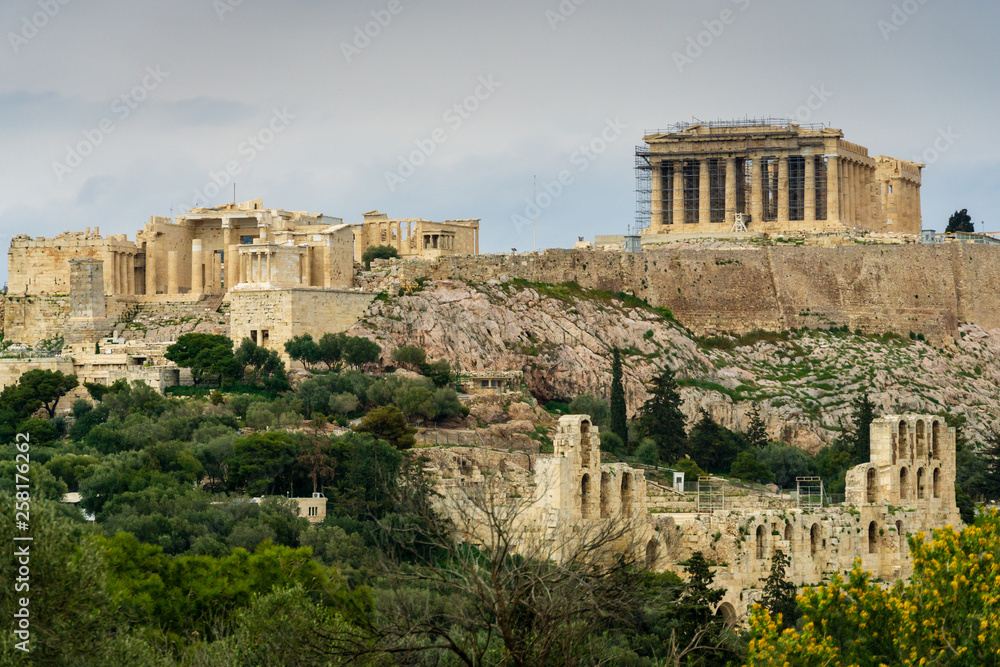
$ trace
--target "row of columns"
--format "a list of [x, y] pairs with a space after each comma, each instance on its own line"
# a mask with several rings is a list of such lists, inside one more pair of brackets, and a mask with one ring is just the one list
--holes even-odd
[[[415, 234], [421, 234], [424, 243], [423, 249], [439, 248], [439, 245], [427, 245], [426, 241], [429, 234], [422, 234], [419, 229], [420, 221], [414, 220], [399, 220], [401, 221], [377, 222], [376, 239], [368, 239], [369, 245], [390, 245], [398, 250], [401, 255], [410, 254], [410, 246]], [[473, 254], [479, 254], [479, 228], [470, 226], [469, 230], [472, 235]], [[455, 250], [455, 234], [451, 234], [450, 245], [441, 247], [441, 249]], [[444, 234], [435, 234], [439, 236], [448, 236]]]
[[844, 223], [854, 225], [873, 222], [872, 200], [873, 168], [856, 160], [845, 157], [840, 159], [839, 174], [840, 181], [844, 186], [841, 191], [841, 218]]
[[131, 295], [135, 294], [135, 255], [130, 253], [114, 251], [110, 251], [111, 258], [110, 287], [113, 294], [120, 295]]
[[423, 234], [423, 249], [430, 249], [455, 250], [455, 236], [451, 234]]
[[[827, 174], [817, 174], [815, 156], [805, 156], [803, 220], [809, 222], [817, 220], [817, 178], [827, 178], [826, 220], [839, 220], [841, 192], [857, 192], [861, 186], [860, 170], [862, 165], [855, 163], [857, 168], [849, 172], [837, 155], [827, 155]], [[764, 221], [764, 187], [763, 156], [752, 156], [750, 204], [747, 211], [739, 211], [736, 157], [725, 158], [725, 201], [724, 224], [732, 224], [738, 212], [750, 213], [753, 221]], [[709, 158], [698, 159], [698, 195], [696, 222], [700, 224], [711, 224], [711, 178]], [[677, 160], [674, 164], [672, 180], [672, 218], [675, 226], [687, 222], [688, 203], [685, 198], [684, 165], [691, 161]], [[778, 202], [776, 220], [786, 223], [790, 218], [789, 202], [789, 156], [779, 156], [776, 160], [778, 171], [777, 178]], [[653, 228], [665, 225], [662, 174], [662, 162], [653, 169], [653, 191], [659, 205], [653, 207]], [[858, 175], [856, 179], [848, 178], [852, 174]], [[861, 220], [860, 214], [853, 221]]]

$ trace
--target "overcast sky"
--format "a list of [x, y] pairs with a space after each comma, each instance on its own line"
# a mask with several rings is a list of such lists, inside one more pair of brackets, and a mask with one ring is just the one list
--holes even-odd
[[976, 223], [996, 231], [1000, 164], [998, 3], [981, 0], [714, 1], [506, 0], [383, 0], [348, 2], [241, 0], [5, 0], [0, 6], [0, 148], [0, 243], [19, 233], [49, 236], [99, 225], [102, 233], [127, 233], [131, 240], [149, 216], [179, 214], [194, 204], [231, 202], [233, 172], [239, 200], [261, 197], [266, 207], [322, 212], [354, 223], [367, 210], [427, 219], [482, 218], [482, 252], [532, 249], [530, 210], [533, 174], [538, 181], [537, 247], [569, 247], [581, 236], [626, 232], [635, 213], [634, 149], [645, 131], [683, 121], [772, 116], [829, 124], [876, 154], [926, 161], [922, 193], [924, 228], [943, 229], [952, 210], [967, 207]]

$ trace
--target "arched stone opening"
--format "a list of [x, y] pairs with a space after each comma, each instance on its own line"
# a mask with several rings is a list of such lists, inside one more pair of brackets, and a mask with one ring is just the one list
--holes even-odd
[[611, 487], [612, 483], [612, 476], [607, 472], [601, 472], [600, 503], [600, 514], [601, 518], [609, 518], [610, 514], [610, 498], [612, 491]]
[[820, 537], [820, 528], [818, 523], [814, 523], [810, 530], [810, 555], [815, 555], [819, 549]]
[[907, 499], [909, 494], [908, 483], [908, 471], [906, 467], [902, 467], [900, 470], [899, 479], [899, 495], [901, 500]]
[[877, 553], [877, 528], [876, 524], [873, 520], [869, 525], [868, 530], [868, 553], [873, 554]]
[[917, 469], [916, 476], [916, 495], [917, 499], [923, 499], [925, 496], [924, 491], [924, 487], [925, 479], [924, 481], [925, 472], [923, 467]]
[[925, 432], [925, 424], [923, 420], [918, 420], [916, 424], [916, 458], [926, 458]]
[[792, 525], [789, 521], [785, 526], [784, 533], [784, 538], [786, 542], [791, 543], [793, 539], [793, 529]]
[[873, 468], [869, 468], [866, 475], [867, 503], [871, 504], [877, 502], [878, 483], [876, 470]]
[[905, 552], [906, 544], [906, 540], [905, 533], [903, 529], [903, 524], [901, 520], [897, 520], [895, 525], [896, 525], [897, 534], [898, 538], [898, 548], [900, 553]]
[[898, 457], [900, 459], [906, 459], [909, 455], [909, 442], [908, 438], [907, 425], [905, 421], [900, 421], [898, 425], [898, 446], [899, 450]]
[[759, 559], [765, 559], [765, 530], [763, 526], [758, 526], [756, 530], [756, 557]]
[[654, 539], [650, 539], [646, 546], [646, 564], [647, 568], [652, 568], [656, 563], [658, 556], [658, 544], [655, 538]]
[[940, 469], [934, 468], [932, 475], [932, 492], [933, 498], [940, 498]]
[[585, 419], [581, 421], [581, 435], [585, 440], [589, 438], [591, 423]]
[[931, 449], [930, 456], [932, 459], [936, 459], [940, 458], [940, 439], [941, 423], [935, 420], [932, 424], [932, 430]]
[[736, 612], [733, 606], [727, 602], [723, 602], [718, 608], [715, 615], [721, 618], [726, 625], [734, 625], [737, 620]]
[[622, 477], [620, 493], [621, 501], [621, 512], [624, 517], [630, 517], [632, 513], [632, 495], [633, 493], [632, 474], [625, 472]]
[[587, 519], [591, 518], [591, 512], [590, 507], [591, 503], [590, 474], [584, 474], [581, 479], [581, 502], [582, 518]]

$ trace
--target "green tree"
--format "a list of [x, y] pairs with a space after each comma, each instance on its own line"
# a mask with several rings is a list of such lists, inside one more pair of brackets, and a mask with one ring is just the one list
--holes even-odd
[[[0, 615], [4, 620], [4, 628], [0, 636], [0, 664], [74, 665], [87, 664], [100, 650], [113, 628], [112, 614], [113, 610], [106, 584], [106, 573], [100, 550], [91, 538], [85, 538], [86, 524], [79, 516], [74, 518], [57, 502], [33, 498], [31, 513], [32, 542], [9, 543], [0, 564]], [[30, 599], [30, 655], [15, 649], [14, 644], [23, 640], [14, 634], [14, 613], [21, 608], [19, 598]], [[0, 493], [0, 534], [8, 537], [21, 534], [15, 527], [15, 506], [13, 494]], [[19, 581], [19, 560], [13, 555], [25, 545], [30, 545], [30, 579]]]
[[285, 342], [284, 347], [286, 353], [293, 361], [300, 361], [307, 370], [322, 360], [322, 352], [318, 343], [314, 341], [310, 334], [306, 333], [295, 337]]
[[861, 394], [852, 401], [852, 430], [851, 434], [852, 454], [852, 460], [855, 465], [870, 462], [870, 428], [875, 418], [875, 406], [867, 394]]
[[756, 452], [752, 450], [747, 450], [740, 453], [732, 464], [730, 471], [731, 476], [741, 480], [754, 482], [769, 483], [773, 481], [774, 476], [768, 468], [758, 460]]
[[441, 359], [433, 362], [426, 363], [421, 366], [421, 373], [432, 380], [436, 386], [443, 387], [452, 382], [454, 378], [449, 360]]
[[628, 442], [627, 408], [625, 398], [623, 383], [623, 371], [620, 350], [615, 346], [612, 351], [612, 378], [610, 400], [610, 428], [624, 443]]
[[659, 460], [659, 452], [656, 443], [652, 439], [644, 438], [640, 443], [638, 448], [636, 454], [640, 462], [646, 465], [654, 466], [658, 466]]
[[971, 217], [968, 213], [967, 209], [962, 209], [961, 211], [957, 211], [950, 216], [946, 229], [946, 233], [961, 232], [973, 233], [975, 231], [974, 224]]
[[378, 438], [386, 441], [397, 449], [402, 450], [410, 449], [414, 446], [416, 429], [409, 427], [405, 416], [401, 410], [394, 406], [382, 406], [372, 410], [365, 416], [360, 424], [353, 429], [357, 432], [369, 433]]
[[417, 345], [406, 344], [396, 349], [392, 353], [392, 358], [396, 363], [414, 370], [419, 368], [425, 363], [427, 359], [425, 351]]
[[811, 476], [816, 474], [815, 464], [811, 457], [799, 448], [779, 442], [774, 442], [761, 450], [754, 450], [758, 460], [769, 469], [774, 476], [774, 483], [783, 488], [788, 488], [794, 485], [796, 476]]
[[249, 338], [244, 338], [235, 353], [235, 360], [244, 382], [252, 386], [261, 386], [271, 391], [281, 391], [289, 388], [287, 375], [284, 364], [277, 351], [268, 349], [258, 345]]
[[790, 558], [777, 548], [772, 555], [769, 576], [764, 580], [764, 588], [760, 603], [775, 619], [780, 613], [783, 626], [787, 628], [794, 628], [799, 616], [799, 611], [796, 599], [796, 586], [787, 580], [786, 570], [790, 563]]
[[0, 404], [11, 410], [18, 421], [29, 416], [40, 408], [44, 408], [51, 420], [55, 415], [55, 409], [59, 399], [78, 386], [77, 375], [66, 375], [59, 371], [34, 369], [23, 373], [16, 384], [6, 387], [0, 394]]
[[705, 410], [701, 410], [701, 416], [699, 420], [692, 428], [688, 437], [688, 450], [691, 456], [698, 464], [702, 468], [712, 473], [723, 473], [728, 471], [743, 446], [740, 436], [716, 423]]
[[745, 435], [748, 448], [762, 449], [768, 445], [769, 441], [765, 425], [760, 413], [759, 405], [755, 402], [751, 407], [747, 414], [748, 420], [748, 427]]
[[168, 347], [164, 357], [184, 368], [190, 368], [193, 381], [196, 386], [211, 378], [226, 386], [241, 373], [232, 349], [233, 341], [226, 336], [202, 333], [188, 333], [180, 336], [176, 342]]
[[297, 438], [287, 432], [273, 432], [258, 433], [239, 438], [234, 443], [233, 454], [226, 462], [229, 470], [228, 479], [229, 487], [234, 490], [242, 490], [251, 495], [283, 493], [292, 487], [299, 448]]
[[650, 389], [651, 396], [640, 409], [639, 414], [638, 425], [641, 435], [652, 439], [657, 444], [660, 461], [667, 465], [676, 461], [688, 452], [687, 437], [685, 430], [685, 418], [680, 408], [681, 400], [678, 387], [672, 370], [665, 366], [662, 371], [654, 377]]
[[332, 370], [341, 359], [345, 337], [343, 333], [326, 333], [319, 339], [319, 359], [327, 365], [328, 370]]
[[375, 246], [370, 246], [362, 253], [362, 262], [364, 263], [366, 270], [370, 269], [371, 262], [376, 259], [383, 259], [396, 258], [400, 255], [395, 247], [384, 245], [379, 245]]
[[609, 407], [607, 402], [588, 393], [575, 397], [569, 404], [569, 410], [571, 414], [584, 414], [589, 415], [595, 425], [602, 427], [608, 423], [609, 415]]
[[381, 349], [378, 344], [368, 338], [355, 336], [347, 336], [344, 342], [342, 354], [343, 359], [348, 363], [357, 368], [366, 364], [377, 362], [380, 358], [381, 354]]
[[312, 481], [314, 494], [318, 492], [320, 484], [324, 481], [331, 481], [334, 477], [337, 460], [331, 453], [331, 444], [329, 438], [322, 432], [327, 422], [325, 418], [321, 416], [312, 420], [312, 431], [310, 439], [305, 448], [298, 458], [298, 462], [308, 469], [308, 476]]

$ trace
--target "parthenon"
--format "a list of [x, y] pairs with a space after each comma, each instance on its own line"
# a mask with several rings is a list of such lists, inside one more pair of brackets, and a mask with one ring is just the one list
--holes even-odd
[[742, 223], [754, 232], [832, 232], [853, 229], [919, 234], [921, 230], [920, 193], [922, 164], [884, 156], [869, 157], [867, 148], [845, 140], [842, 130], [770, 120], [758, 121], [732, 121], [676, 126], [667, 131], [647, 133], [636, 153], [640, 222], [650, 234], [707, 233], [742, 231]]

